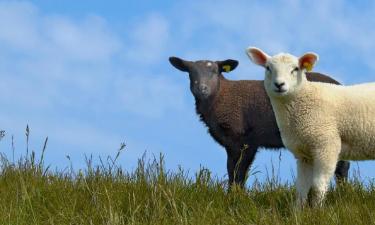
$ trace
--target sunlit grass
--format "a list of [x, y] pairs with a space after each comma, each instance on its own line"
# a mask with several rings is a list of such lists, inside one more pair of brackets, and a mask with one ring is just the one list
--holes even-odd
[[156, 157], [152, 160], [148, 160], [144, 157], [139, 160], [136, 170], [130, 172], [126, 171], [119, 166], [117, 161], [120, 154], [126, 155], [126, 146], [122, 144], [114, 158], [100, 159], [98, 164], [94, 165], [92, 158], [86, 158], [86, 168], [78, 171], [71, 170], [53, 171], [44, 164], [43, 159], [47, 143], [47, 138], [44, 147], [41, 151], [41, 156], [36, 158], [34, 152], [28, 153], [17, 161], [10, 160], [3, 154], [0, 158], [1, 167], [0, 180], [0, 224], [186, 224], [375, 224], [375, 185], [372, 181], [365, 185], [358, 179], [352, 178], [348, 183], [336, 188], [331, 187], [324, 207], [316, 209], [307, 208], [301, 211], [294, 208], [294, 188], [292, 184], [281, 184], [277, 178], [270, 177], [263, 183], [258, 183], [244, 190], [235, 187], [228, 193], [227, 181], [212, 176], [211, 172], [203, 168], [191, 176], [181, 168], [175, 171], [166, 171], [164, 164], [163, 156]]

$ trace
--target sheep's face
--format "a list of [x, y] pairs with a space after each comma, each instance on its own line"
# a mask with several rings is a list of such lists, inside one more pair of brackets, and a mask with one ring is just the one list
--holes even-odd
[[193, 62], [180, 59], [176, 57], [170, 57], [170, 62], [174, 67], [178, 69], [189, 73], [190, 83], [190, 87], [191, 91], [195, 97], [201, 100], [209, 99], [209, 97], [214, 95], [217, 91], [219, 87], [220, 78], [221, 72], [228, 72], [236, 68], [238, 62], [234, 60], [216, 61], [202, 60]]
[[282, 96], [287, 95], [294, 92], [297, 87], [301, 84], [302, 80], [301, 72], [298, 65], [298, 59], [292, 55], [286, 54], [279, 54], [272, 57], [267, 60], [265, 67], [266, 67], [264, 84], [266, 89], [269, 94], [276, 96]]
[[289, 54], [283, 53], [276, 55], [271, 57], [266, 54], [260, 50], [256, 48], [250, 48], [246, 51], [251, 60], [257, 64], [262, 66], [266, 69], [265, 73], [265, 77], [264, 84], [267, 92], [269, 96], [278, 97], [287, 96], [296, 92], [303, 84], [306, 79], [306, 75], [305, 74], [306, 70], [310, 71], [317, 59], [317, 55], [313, 53], [308, 53], [299, 58]]

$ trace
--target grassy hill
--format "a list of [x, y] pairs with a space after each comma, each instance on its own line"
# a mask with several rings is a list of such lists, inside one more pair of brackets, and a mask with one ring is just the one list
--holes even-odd
[[124, 145], [114, 158], [109, 157], [98, 165], [94, 165], [91, 158], [86, 159], [87, 166], [85, 170], [75, 171], [71, 170], [53, 171], [44, 165], [43, 159], [44, 149], [41, 159], [36, 159], [33, 152], [15, 162], [9, 161], [6, 156], [1, 155], [0, 190], [0, 224], [123, 224], [274, 224], [375, 224], [375, 187], [373, 183], [365, 185], [353, 177], [348, 183], [335, 188], [331, 187], [324, 207], [316, 209], [308, 208], [299, 211], [294, 208], [294, 196], [295, 192], [293, 184], [281, 184], [271, 177], [264, 183], [258, 183], [245, 190], [234, 188], [228, 193], [225, 180], [220, 180], [212, 176], [209, 170], [202, 169], [193, 176], [188, 175], [181, 167], [178, 171], [165, 171], [163, 157], [149, 161], [140, 158], [136, 171], [130, 173], [122, 169], [115, 163]]
[[182, 169], [176, 172], [164, 171], [162, 158], [148, 163], [140, 160], [137, 170], [132, 173], [128, 173], [110, 162], [95, 167], [90, 164], [89, 159], [87, 169], [75, 173], [71, 171], [50, 171], [32, 157], [22, 159], [16, 163], [10, 162], [3, 156], [1, 162], [0, 187], [0, 224], [375, 224], [375, 190], [374, 185], [363, 186], [360, 182], [352, 180], [348, 183], [330, 191], [325, 206], [319, 209], [308, 208], [300, 211], [294, 209], [294, 190], [292, 185], [273, 183], [271, 178], [267, 183], [256, 185], [246, 190], [242, 190], [234, 188], [231, 192], [227, 192], [226, 182], [211, 177], [211, 173], [204, 169], [196, 173], [195, 178], [190, 178]]

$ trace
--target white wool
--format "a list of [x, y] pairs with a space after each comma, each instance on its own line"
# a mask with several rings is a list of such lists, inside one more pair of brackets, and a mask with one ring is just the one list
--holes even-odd
[[298, 179], [306, 180], [297, 183], [297, 189], [300, 193], [298, 199], [299, 203], [303, 204], [307, 198], [307, 194], [312, 186], [316, 194], [314, 205], [320, 205], [329, 184], [329, 180], [332, 176], [334, 172], [336, 163], [339, 159], [354, 160], [364, 160], [375, 159], [375, 83], [364, 84], [346, 87], [321, 83], [313, 83], [307, 81], [303, 88], [294, 93], [292, 97], [284, 99], [271, 97], [271, 101], [284, 145], [292, 151], [298, 161]]
[[[273, 72], [266, 72], [265, 87], [273, 108], [284, 145], [292, 152], [297, 160], [297, 202], [300, 206], [305, 203], [311, 187], [313, 192], [312, 205], [321, 205], [331, 177], [333, 176], [336, 164], [339, 159], [352, 160], [368, 160], [375, 159], [375, 83], [371, 83], [349, 86], [343, 86], [306, 81], [305, 70], [300, 70], [298, 75], [290, 75], [289, 68], [293, 63], [298, 65], [298, 58], [288, 54], [279, 54], [273, 57], [269, 57], [265, 66], [272, 66]], [[275, 93], [273, 85], [276, 79], [282, 79], [290, 93], [283, 95]], [[287, 74], [275, 78], [276, 73]], [[303, 80], [299, 83], [294, 81], [299, 78]]]

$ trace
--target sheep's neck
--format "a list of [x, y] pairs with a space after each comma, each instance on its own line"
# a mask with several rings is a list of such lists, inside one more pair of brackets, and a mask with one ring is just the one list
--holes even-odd
[[270, 97], [272, 107], [275, 113], [276, 121], [280, 131], [283, 139], [283, 135], [287, 135], [294, 132], [293, 130], [295, 126], [291, 126], [294, 125], [295, 118], [299, 116], [299, 114], [304, 113], [302, 110], [295, 111], [297, 103], [299, 105], [304, 104], [309, 105], [311, 102], [311, 87], [310, 82], [305, 82], [301, 88], [297, 91], [290, 95], [278, 98], [276, 97]]

